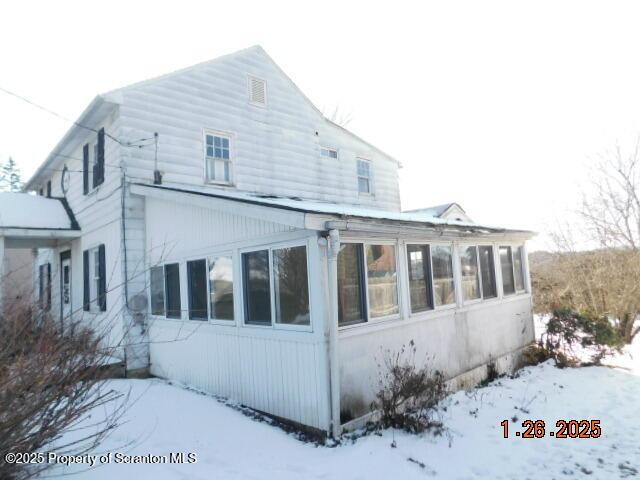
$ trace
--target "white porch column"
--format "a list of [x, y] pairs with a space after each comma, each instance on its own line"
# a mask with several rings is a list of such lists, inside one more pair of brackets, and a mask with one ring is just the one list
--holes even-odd
[[2, 315], [4, 303], [5, 291], [4, 285], [5, 283], [5, 240], [4, 236], [0, 235], [0, 315]]
[[338, 345], [338, 292], [337, 285], [338, 281], [337, 260], [340, 244], [339, 231], [334, 229], [329, 231], [328, 244], [328, 270], [329, 292], [329, 303], [330, 309], [328, 313], [329, 329], [329, 353], [330, 375], [331, 403], [332, 437], [337, 439], [341, 432], [340, 409], [340, 371]]

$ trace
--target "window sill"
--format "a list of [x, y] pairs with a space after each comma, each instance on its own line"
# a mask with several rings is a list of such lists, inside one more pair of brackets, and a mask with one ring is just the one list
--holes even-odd
[[234, 182], [228, 182], [212, 180], [205, 180], [205, 182], [207, 185], [211, 185], [229, 187], [234, 187], [236, 186], [232, 183]]

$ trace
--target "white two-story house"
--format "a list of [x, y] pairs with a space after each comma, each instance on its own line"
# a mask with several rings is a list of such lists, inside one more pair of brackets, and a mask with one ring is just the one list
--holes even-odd
[[428, 359], [458, 386], [482, 380], [491, 361], [501, 372], [514, 368], [522, 348], [533, 340], [530, 285], [525, 244], [531, 233], [475, 224], [456, 203], [402, 213], [398, 182], [399, 161], [324, 117], [261, 47], [254, 47], [96, 97], [25, 186], [40, 195], [0, 194], [0, 253], [11, 248], [34, 248], [37, 300], [57, 319], [80, 315], [88, 322], [108, 326], [110, 343], [130, 374], [148, 373], [230, 398], [263, 412], [334, 435], [366, 418], [377, 387], [377, 361], [382, 350], [396, 351], [413, 340], [420, 359]]

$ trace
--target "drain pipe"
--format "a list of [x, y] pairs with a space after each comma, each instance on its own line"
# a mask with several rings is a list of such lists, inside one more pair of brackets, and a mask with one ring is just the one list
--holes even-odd
[[329, 356], [330, 378], [331, 404], [331, 413], [332, 435], [334, 439], [338, 438], [341, 432], [340, 409], [340, 380], [338, 346], [338, 296], [337, 283], [338, 277], [337, 260], [340, 244], [339, 231], [335, 229], [329, 230], [327, 254], [328, 266], [328, 276], [329, 310], [328, 315], [329, 327], [328, 331], [329, 335]]

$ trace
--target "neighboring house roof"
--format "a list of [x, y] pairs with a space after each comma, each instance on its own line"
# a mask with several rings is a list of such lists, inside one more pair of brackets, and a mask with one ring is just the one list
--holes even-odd
[[447, 219], [451, 219], [470, 222], [472, 221], [463, 208], [458, 203], [452, 202], [454, 203], [447, 203], [430, 207], [421, 208], [419, 209], [408, 210], [405, 212], [416, 213], [423, 213], [426, 215], [431, 215], [440, 218]]
[[75, 230], [79, 229], [74, 217], [65, 200], [60, 198], [51, 198], [23, 193], [7, 193], [0, 193], [0, 230], [5, 229], [57, 230]]
[[532, 234], [534, 233], [526, 230], [511, 230], [503, 228], [476, 224], [470, 222], [439, 218], [435, 216], [421, 212], [394, 212], [351, 205], [328, 202], [303, 200], [297, 197], [288, 197], [217, 188], [208, 186], [201, 187], [167, 183], [160, 185], [141, 183], [133, 183], [139, 188], [137, 193], [144, 194], [144, 191], [150, 191], [154, 190], [189, 195], [196, 195], [204, 197], [215, 198], [297, 212], [335, 216], [339, 220], [359, 219], [377, 221], [393, 222], [430, 227], [448, 227], [455, 230], [481, 232], [506, 232]]

